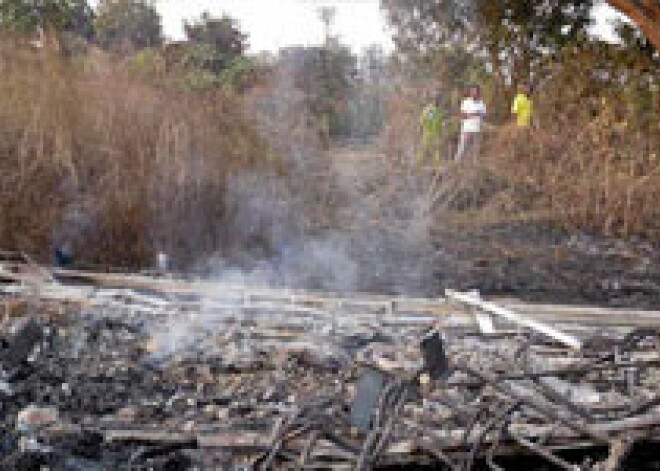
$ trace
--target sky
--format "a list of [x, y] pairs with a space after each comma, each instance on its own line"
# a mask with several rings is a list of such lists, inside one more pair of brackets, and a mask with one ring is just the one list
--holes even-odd
[[380, 0], [336, 0], [332, 1], [318, 0], [157, 0], [156, 4], [163, 18], [163, 26], [167, 36], [173, 39], [179, 39], [183, 37], [182, 19], [198, 17], [203, 11], [208, 11], [212, 14], [228, 13], [239, 21], [242, 29], [248, 33], [252, 52], [273, 51], [285, 46], [317, 44], [323, 41], [324, 29], [318, 15], [318, 8], [322, 6], [335, 6], [337, 10], [333, 32], [357, 51], [373, 44], [381, 44], [388, 50], [393, 48], [391, 37], [386, 31], [386, 23], [380, 12]]
[[[203, 11], [209, 11], [213, 16], [225, 12], [238, 20], [243, 30], [249, 34], [250, 48], [252, 52], [275, 51], [280, 48], [293, 45], [308, 45], [322, 43], [324, 27], [318, 17], [318, 8], [322, 6], [335, 6], [337, 11], [333, 32], [345, 43], [348, 44], [357, 52], [373, 44], [379, 44], [386, 50], [390, 50], [394, 47], [380, 8], [380, 0], [154, 0], [162, 18], [166, 36], [171, 39], [183, 39], [183, 20], [198, 17]], [[595, 31], [607, 38], [613, 38], [607, 22], [617, 15], [608, 7], [598, 7], [595, 13], [599, 23]]]

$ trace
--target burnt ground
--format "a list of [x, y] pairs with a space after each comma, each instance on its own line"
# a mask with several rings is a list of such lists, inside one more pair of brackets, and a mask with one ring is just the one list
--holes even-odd
[[[176, 324], [152, 315], [108, 307], [82, 308], [74, 306], [55, 316], [36, 304], [27, 304], [32, 316], [5, 320], [0, 327], [0, 470], [32, 471], [172, 470], [176, 471], [262, 469], [247, 466], [272, 447], [273, 421], [291, 414], [296, 406], [348, 395], [347, 384], [355, 384], [359, 373], [340, 351], [353, 352], [365, 343], [390, 341], [369, 336], [344, 338], [333, 351], [322, 344], [319, 349], [291, 350], [268, 345], [240, 329], [222, 328], [223, 324], [204, 323], [185, 333], [189, 340], [179, 345]], [[202, 444], [227, 431], [235, 430], [239, 440], [247, 430], [264, 438], [264, 453], [253, 451], [245, 461], [233, 453]], [[640, 441], [621, 467], [625, 470], [658, 469], [657, 446]], [[504, 469], [555, 469], [543, 459], [526, 454], [499, 460]], [[605, 460], [607, 449], [586, 449], [560, 455], [576, 464]], [[350, 414], [349, 402], [340, 401], [342, 405], [328, 416], [319, 413], [319, 421]], [[415, 392], [410, 400], [419, 406], [423, 404]], [[474, 470], [488, 469], [484, 463], [475, 462]], [[429, 456], [419, 455], [419, 463], [429, 463]], [[649, 384], [658, 385], [656, 377], [648, 376]], [[425, 469], [446, 469], [437, 464]], [[330, 463], [317, 469], [334, 469]], [[179, 348], [169, 348], [166, 338]], [[293, 469], [277, 465], [269, 469]], [[161, 338], [158, 333], [175, 334]], [[413, 467], [381, 469], [419, 469]], [[519, 339], [528, 344], [530, 337]], [[470, 351], [478, 346], [472, 341]]]
[[[201, 333], [193, 346], [184, 350], [154, 354], [152, 342], [154, 327], [152, 319], [118, 310], [73, 308], [60, 317], [41, 316], [36, 325], [14, 320], [0, 326], [0, 470], [162, 470], [237, 469], [234, 457], [226, 452], [201, 449], [197, 441], [186, 441], [186, 431], [213, 435], [238, 422], [267, 437], [272, 431], [265, 425], [297, 402], [313, 398], [345, 380], [355, 381], [355, 371], [343, 368], [340, 359], [298, 357], [275, 358], [274, 353], [246, 343], [242, 332], [213, 329]], [[509, 296], [537, 302], [568, 303], [656, 309], [660, 295], [659, 250], [641, 239], [626, 242], [579, 235], [571, 235], [539, 225], [504, 225], [470, 230], [437, 230], [434, 235], [436, 254], [431, 261], [435, 282], [430, 295], [440, 295], [445, 288], [476, 289], [487, 295]], [[658, 469], [654, 446], [640, 443], [622, 469]], [[553, 469], [538, 458], [522, 456], [501, 463], [507, 469]], [[131, 430], [145, 430], [172, 435], [164, 441], [131, 435]], [[45, 314], [35, 305], [29, 315]], [[570, 461], [580, 462], [584, 456], [578, 455]], [[271, 408], [261, 409], [258, 405], [268, 404]], [[112, 439], [114, 429], [122, 432]], [[31, 406], [36, 417], [29, 418]]]
[[[475, 219], [474, 224], [460, 226], [450, 223], [454, 214], [462, 209], [450, 205], [446, 218], [440, 210], [435, 212], [430, 221], [416, 216], [420, 206], [420, 190], [430, 185], [425, 174], [414, 176], [397, 174], [383, 162], [387, 159], [368, 145], [361, 147], [352, 144], [332, 151], [331, 190], [333, 204], [345, 209], [346, 214], [336, 223], [338, 227], [351, 228], [357, 237], [345, 237], [349, 242], [344, 252], [361, 266], [356, 290], [440, 297], [446, 288], [462, 290], [475, 289], [489, 295], [510, 296], [536, 302], [655, 309], [660, 305], [660, 245], [635, 238], [626, 241], [595, 236], [584, 233], [563, 231], [542, 222], [487, 225]], [[372, 226], [371, 219], [379, 222]], [[430, 229], [430, 239], [425, 237]]]
[[[192, 429], [213, 435], [232, 423], [251, 424], [257, 432], [267, 436], [272, 430], [263, 426], [295, 403], [309, 399], [347, 379], [355, 380], [353, 371], [344, 370], [336, 361], [295, 356], [275, 359], [273, 353], [246, 346], [241, 332], [206, 332], [196, 346], [166, 355], [154, 355], [150, 341], [154, 332], [149, 319], [110, 310], [74, 310], [59, 318], [42, 318], [34, 325], [17, 329], [15, 325], [0, 325], [0, 470], [101, 470], [128, 469], [151, 470], [237, 469], [231, 455], [199, 449], [198, 443], [172, 438], [161, 443], [131, 435], [132, 428], [176, 435]], [[416, 294], [439, 296], [448, 288], [463, 290], [477, 289], [485, 295], [508, 296], [535, 302], [657, 309], [660, 304], [660, 247], [642, 240], [621, 241], [580, 234], [571, 234], [540, 224], [505, 224], [496, 226], [434, 229], [432, 254], [397, 242], [401, 232], [360, 231], [360, 252], [372, 246], [391, 256], [392, 263], [383, 265], [383, 278], [373, 277], [359, 289], [390, 292], [394, 278], [388, 273], [430, 267], [432, 281]], [[657, 457], [652, 446], [640, 445], [624, 469], [657, 469]], [[506, 469], [551, 469], [547, 464], [521, 457], [505, 465]], [[261, 409], [255, 405], [266, 403], [273, 409]], [[112, 439], [114, 429], [124, 432]], [[29, 406], [37, 407], [31, 418]], [[371, 258], [380, 261], [381, 251]], [[40, 315], [38, 307], [29, 314]]]
[[510, 296], [529, 301], [562, 304], [586, 304], [599, 306], [656, 309], [660, 306], [660, 249], [652, 243], [635, 239], [628, 241], [591, 236], [586, 234], [571, 234], [540, 224], [508, 224], [488, 227], [444, 230], [437, 230], [434, 236], [438, 257], [433, 270], [438, 295], [447, 287], [461, 290], [476, 289], [487, 295]]
[[[3, 323], [0, 333], [0, 470], [14, 471], [189, 470], [237, 469], [230, 454], [199, 449], [192, 430], [212, 435], [226, 426], [251, 428], [267, 437], [271, 429], [263, 427], [287, 401], [304, 400], [308, 388], [331, 384], [338, 367], [331, 363], [298, 365], [296, 359], [283, 359], [277, 372], [271, 364], [275, 360], [256, 345], [244, 345], [242, 334], [215, 328], [195, 333], [196, 342], [179, 351], [154, 350], [149, 344], [154, 327], [150, 318], [111, 309], [71, 310], [53, 319], [35, 306], [32, 317]], [[163, 439], [132, 436], [134, 430], [170, 437]], [[255, 411], [259, 402], [271, 404], [271, 409]]]

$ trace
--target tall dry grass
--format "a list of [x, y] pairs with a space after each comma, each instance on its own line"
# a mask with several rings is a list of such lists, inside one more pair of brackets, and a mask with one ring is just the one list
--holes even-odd
[[55, 244], [72, 245], [79, 258], [91, 263], [118, 266], [151, 264], [155, 251], [166, 251], [182, 265], [222, 247], [232, 235], [227, 228], [224, 201], [228, 180], [237, 172], [269, 165], [266, 146], [257, 135], [245, 114], [241, 97], [226, 91], [198, 93], [170, 86], [163, 79], [132, 73], [129, 68], [98, 52], [70, 58], [33, 49], [8, 37], [0, 43], [0, 245], [6, 249], [25, 251], [47, 261]]
[[[647, 63], [634, 61], [629, 55], [610, 50], [575, 49], [554, 60], [546, 78], [534, 93], [537, 125], [528, 131], [518, 129], [510, 122], [493, 123], [485, 133], [481, 159], [477, 166], [456, 165], [448, 161], [430, 185], [435, 212], [445, 225], [452, 221], [462, 224], [484, 224], [530, 220], [548, 223], [572, 231], [582, 231], [609, 236], [626, 237], [636, 235], [660, 241], [660, 92], [657, 73]], [[398, 94], [392, 98], [390, 120], [385, 137], [390, 158], [416, 170], [420, 170], [414, 158], [415, 139], [419, 142], [418, 119], [422, 104], [419, 93]]]
[[529, 217], [548, 220], [568, 230], [582, 230], [603, 235], [626, 237], [637, 235], [657, 240], [660, 236], [660, 174], [659, 143], [657, 136], [627, 124], [626, 120], [617, 119], [613, 110], [616, 106], [605, 99], [600, 112], [595, 117], [579, 113], [570, 118], [546, 116], [545, 124], [527, 133], [512, 128], [496, 133], [491, 139], [492, 151], [486, 167], [488, 172], [502, 183], [500, 211], [503, 215]]

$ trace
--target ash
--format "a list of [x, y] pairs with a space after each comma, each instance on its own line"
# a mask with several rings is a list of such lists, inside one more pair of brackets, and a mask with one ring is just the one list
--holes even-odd
[[[361, 469], [427, 465], [441, 469], [552, 469], [654, 469], [659, 460], [647, 448], [658, 439], [660, 393], [659, 314], [638, 314], [648, 326], [625, 325], [631, 318], [588, 310], [559, 316], [559, 308], [535, 307], [555, 325], [546, 335], [496, 319], [487, 322], [489, 333], [481, 332], [474, 321], [474, 310], [442, 300], [341, 297], [311, 293], [259, 292], [252, 300], [223, 291], [222, 300], [191, 299], [182, 285], [176, 299], [133, 291], [83, 290], [59, 286], [50, 293], [44, 290], [40, 295], [3, 294], [5, 314], [0, 331], [0, 469], [56, 470]], [[553, 329], [562, 327], [565, 335], [553, 339]], [[579, 348], [566, 347], [567, 337], [578, 344]], [[276, 295], [290, 304], [274, 303]]]
[[[73, 311], [55, 319], [36, 317], [5, 323], [2, 336], [2, 375], [0, 381], [1, 420], [0, 459], [1, 469], [101, 470], [107, 469], [217, 469], [235, 464], [236, 455], [221, 451], [201, 450], [196, 435], [216, 437], [236, 431], [239, 439], [248, 430], [268, 437], [272, 419], [291, 411], [296, 404], [318, 396], [320, 391], [341, 393], [346, 376], [346, 359], [324, 351], [322, 356], [311, 354], [304, 345], [275, 349], [258, 339], [231, 329], [198, 329], [185, 335], [194, 335], [195, 342], [157, 345], [165, 339], [164, 332], [154, 333], [152, 317], [133, 314], [127, 317], [125, 310], [101, 309], [84, 312]], [[50, 410], [52, 416], [43, 417]]]

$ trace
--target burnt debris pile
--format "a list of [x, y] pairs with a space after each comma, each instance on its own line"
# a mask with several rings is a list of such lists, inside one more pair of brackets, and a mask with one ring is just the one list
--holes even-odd
[[370, 469], [414, 464], [454, 470], [527, 468], [585, 470], [656, 469], [659, 460], [643, 450], [657, 439], [660, 422], [660, 315], [649, 312], [626, 317], [620, 312], [537, 306], [535, 317], [519, 314], [533, 307], [486, 302], [474, 294], [448, 293], [447, 299], [431, 300], [361, 296], [348, 297], [134, 277], [55, 272], [47, 276], [33, 267], [20, 270], [2, 268], [2, 322], [0, 330], [0, 469], [102, 470], [111, 469]]

